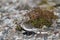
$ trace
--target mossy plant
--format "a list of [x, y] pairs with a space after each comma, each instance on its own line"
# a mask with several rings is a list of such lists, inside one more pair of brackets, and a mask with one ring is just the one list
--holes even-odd
[[47, 0], [42, 0], [40, 4], [39, 2], [39, 5], [46, 4], [48, 4]]
[[39, 18], [34, 20], [29, 20], [29, 21], [25, 23], [30, 24], [33, 26], [37, 28], [42, 28], [44, 24], [45, 25], [48, 27], [50, 27], [52, 23], [53, 22], [50, 22], [47, 20], [43, 18]]
[[43, 10], [39, 8], [34, 9], [33, 11], [29, 12], [28, 16], [30, 17], [30, 20], [25, 23], [30, 24], [33, 26], [37, 28], [42, 28], [45, 24], [47, 27], [51, 27], [52, 23], [53, 23], [52, 20], [56, 20], [58, 18], [55, 14], [54, 16], [54, 13], [47, 10]]

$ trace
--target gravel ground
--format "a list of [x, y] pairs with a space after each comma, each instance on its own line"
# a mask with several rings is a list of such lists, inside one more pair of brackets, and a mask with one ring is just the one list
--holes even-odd
[[[33, 35], [27, 36], [27, 35], [24, 35], [22, 34], [23, 31], [21, 32], [16, 31], [15, 28], [17, 26], [17, 24], [15, 24], [17, 22], [18, 24], [28, 20], [27, 19], [28, 17], [24, 16], [26, 13], [29, 12], [31, 9], [30, 8], [37, 7], [37, 3], [39, 3], [39, 1], [41, 1], [41, 0], [37, 0], [37, 1], [36, 0], [29, 0], [27, 1], [27, 0], [0, 0], [0, 40], [44, 40], [44, 37], [41, 37], [37, 35], [40, 35], [40, 34], [35, 34], [35, 35], [32, 34]], [[52, 40], [52, 37], [55, 36], [53, 33], [50, 36], [48, 36], [47, 40]], [[60, 35], [59, 33], [58, 34], [56, 34], [57, 37], [54, 37], [57, 38], [57, 40], [60, 40], [60, 39], [58, 39], [59, 37], [58, 37]], [[60, 9], [58, 8], [59, 9], [59, 12], [58, 13], [60, 13]], [[41, 35], [44, 36], [44, 35]], [[58, 15], [59, 16], [59, 15]], [[59, 21], [60, 21], [60, 20]], [[59, 30], [60, 30], [60, 29]], [[58, 36], [57, 35], [58, 35]]]

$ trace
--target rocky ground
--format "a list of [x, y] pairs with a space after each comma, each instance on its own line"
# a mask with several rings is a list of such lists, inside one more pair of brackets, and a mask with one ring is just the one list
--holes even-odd
[[[17, 24], [15, 24], [17, 22], [19, 24], [23, 23], [24, 21], [27, 21], [27, 19], [28, 17], [24, 16], [28, 12], [31, 11], [32, 8], [34, 7], [37, 7], [37, 3], [39, 3], [39, 1], [41, 1], [41, 0], [37, 0], [37, 1], [36, 0], [29, 0], [28, 2], [27, 0], [0, 0], [0, 40], [44, 40], [44, 36], [45, 34], [43, 33], [50, 34], [48, 35], [47, 40], [52, 40], [53, 37], [55, 37], [55, 40], [60, 40], [59, 38], [60, 38], [59, 35], [60, 35], [60, 33], [59, 32], [55, 36], [52, 30], [51, 32], [47, 31], [47, 32], [42, 32], [42, 34], [33, 34], [28, 36], [23, 34], [24, 31], [17, 31], [15, 29], [17, 25]], [[57, 28], [55, 27], [53, 29], [55, 29], [56, 31], [59, 31], [60, 30], [60, 19], [59, 20], [57, 20], [58, 22], [57, 22], [58, 25], [57, 25]], [[57, 14], [59, 16], [60, 14], [59, 14], [60, 13], [60, 8], [58, 8], [55, 10]], [[37, 29], [34, 30], [37, 31]], [[41, 35], [43, 36], [41, 37]], [[29, 30], [29, 29], [26, 29]], [[59, 10], [58, 9], [59, 9]], [[60, 17], [59, 17], [60, 18]], [[52, 29], [52, 28], [51, 28]], [[32, 30], [32, 29], [31, 30]], [[39, 30], [38, 30], [39, 31]]]

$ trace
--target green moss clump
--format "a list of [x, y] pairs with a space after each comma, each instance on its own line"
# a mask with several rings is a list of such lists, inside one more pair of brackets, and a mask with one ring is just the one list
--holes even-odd
[[40, 5], [44, 4], [48, 4], [47, 0], [42, 0], [42, 2], [38, 4]]
[[34, 9], [33, 11], [29, 12], [28, 16], [30, 17], [30, 20], [25, 23], [30, 24], [33, 26], [37, 28], [43, 28], [44, 25], [48, 26], [46, 27], [51, 27], [52, 23], [53, 23], [52, 20], [56, 20], [58, 17], [56, 15], [55, 16], [53, 12], [47, 10], [43, 10], [39, 8]]
[[25, 23], [30, 24], [33, 26], [37, 28], [42, 28], [44, 24], [45, 25], [48, 27], [50, 27], [52, 23], [53, 22], [50, 22], [47, 20], [43, 18], [38, 18], [34, 20], [29, 20], [29, 21]]

